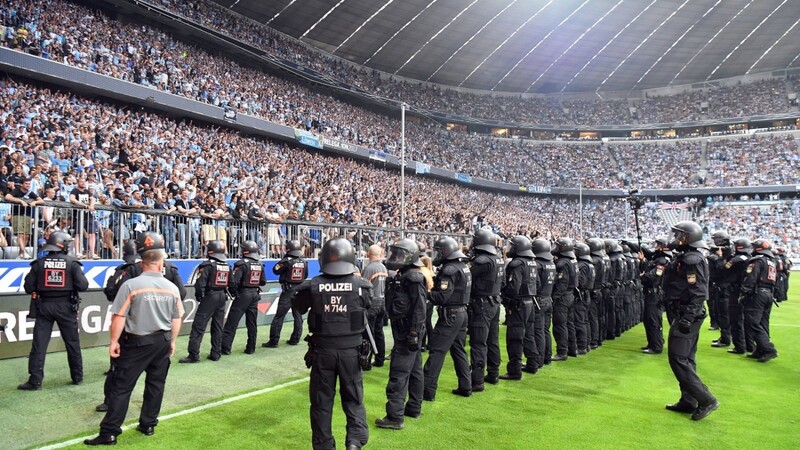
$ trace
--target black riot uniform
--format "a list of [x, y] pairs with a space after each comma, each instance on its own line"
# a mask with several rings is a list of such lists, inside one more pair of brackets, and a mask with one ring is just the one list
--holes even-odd
[[215, 361], [219, 360], [222, 349], [222, 336], [228, 285], [230, 280], [230, 267], [226, 261], [225, 248], [223, 241], [215, 240], [208, 243], [207, 252], [209, 259], [200, 264], [197, 269], [198, 276], [195, 282], [195, 297], [199, 304], [195, 314], [191, 329], [188, 347], [188, 356], [179, 360], [180, 363], [198, 363], [200, 347], [209, 319], [211, 323], [211, 349], [208, 359]]
[[680, 386], [681, 397], [678, 403], [667, 405], [667, 409], [680, 412], [692, 413], [692, 420], [701, 420], [717, 408], [719, 404], [697, 374], [695, 358], [699, 333], [705, 316], [704, 304], [708, 296], [709, 271], [707, 259], [698, 249], [707, 248], [701, 227], [690, 220], [673, 225], [672, 229], [675, 234], [675, 239], [671, 245], [681, 252], [670, 264], [664, 278], [665, 300], [668, 308], [672, 310], [675, 318], [670, 327], [668, 342], [669, 364]]
[[647, 341], [647, 347], [642, 349], [645, 354], [660, 354], [663, 350], [664, 341], [662, 325], [663, 321], [664, 301], [662, 281], [671, 260], [667, 239], [657, 239], [656, 244], [656, 250], [646, 263], [641, 279], [644, 290], [644, 325]]
[[566, 361], [569, 352], [572, 356], [577, 356], [576, 348], [569, 349], [570, 337], [570, 327], [569, 318], [573, 314], [574, 300], [574, 291], [577, 286], [578, 279], [577, 274], [577, 263], [573, 249], [574, 245], [572, 240], [568, 238], [558, 238], [554, 251], [557, 257], [555, 261], [556, 269], [556, 278], [553, 290], [553, 333], [556, 343], [556, 354], [551, 360], [556, 361]]
[[445, 355], [449, 351], [452, 357], [458, 381], [458, 388], [452, 391], [455, 395], [470, 396], [472, 391], [472, 384], [469, 363], [465, 348], [468, 319], [467, 313], [472, 285], [472, 274], [463, 260], [467, 257], [460, 251], [460, 246], [453, 238], [445, 237], [436, 241], [433, 247], [433, 265], [441, 266], [434, 280], [434, 286], [430, 293], [431, 303], [437, 307], [438, 319], [429, 339], [429, 355], [423, 368], [424, 378], [424, 387], [423, 400], [434, 401], [437, 389], [438, 380], [444, 361]]
[[361, 358], [365, 337], [366, 316], [370, 303], [371, 284], [357, 275], [354, 250], [350, 242], [342, 238], [335, 238], [325, 242], [320, 254], [320, 268], [323, 274], [303, 283], [294, 290], [292, 305], [301, 314], [308, 311], [309, 331], [313, 334], [308, 338], [309, 350], [306, 360], [312, 370], [309, 388], [312, 445], [314, 449], [335, 449], [336, 445], [331, 429], [333, 403], [338, 379], [342, 408], [346, 416], [346, 448], [360, 448], [368, 443], [368, 434], [364, 397]]
[[603, 257], [605, 254], [603, 241], [597, 238], [592, 238], [586, 241], [589, 246], [592, 264], [594, 267], [595, 276], [593, 285], [591, 289], [591, 302], [588, 309], [589, 333], [589, 345], [590, 349], [595, 349], [600, 346], [605, 335], [605, 313], [603, 299], [603, 286], [605, 282], [606, 272]]
[[726, 263], [731, 260], [732, 248], [729, 234], [724, 231], [718, 231], [712, 234], [713, 245], [708, 258], [710, 273], [709, 298], [708, 303], [712, 329], [718, 328], [721, 336], [711, 346], [718, 347], [728, 347], [731, 343], [731, 334], [729, 312], [729, 295], [722, 290], [726, 280]]
[[721, 309], [726, 304], [728, 312], [727, 316], [729, 328], [722, 323], [723, 336], [715, 344], [719, 346], [725, 343], [732, 343], [734, 348], [727, 350], [733, 354], [743, 354], [747, 351], [752, 351], [752, 338], [745, 326], [743, 306], [737, 301], [741, 290], [741, 284], [744, 278], [748, 260], [753, 246], [747, 238], [741, 238], [734, 241], [734, 254], [728, 258], [724, 265], [724, 278], [720, 287], [721, 291], [718, 303]]
[[756, 358], [761, 362], [766, 362], [777, 357], [778, 353], [770, 339], [769, 332], [769, 318], [774, 296], [774, 291], [778, 281], [778, 269], [771, 248], [771, 244], [768, 240], [759, 239], [753, 242], [753, 246], [755, 255], [748, 261], [745, 277], [741, 285], [741, 295], [738, 302], [743, 305], [746, 326], [755, 343], [755, 347], [751, 357]]
[[81, 263], [67, 254], [73, 239], [66, 233], [58, 231], [51, 234], [42, 250], [49, 252], [46, 256], [31, 262], [31, 268], [24, 280], [24, 291], [32, 295], [31, 307], [29, 317], [35, 318], [32, 344], [28, 362], [29, 380], [17, 387], [21, 390], [41, 390], [44, 373], [44, 362], [54, 323], [57, 323], [66, 348], [71, 377], [73, 384], [81, 384], [83, 379], [83, 370], [77, 318], [79, 303], [77, 292], [85, 291], [88, 287], [88, 281], [83, 272]]
[[260, 299], [260, 286], [264, 286], [266, 282], [263, 266], [259, 260], [258, 244], [251, 240], [241, 243], [242, 258], [234, 264], [232, 276], [229, 282], [228, 290], [233, 299], [223, 330], [222, 347], [222, 354], [230, 354], [234, 338], [242, 316], [245, 315], [245, 323], [247, 330], [247, 341], [244, 353], [251, 354], [255, 352], [257, 333], [257, 305]]
[[778, 273], [778, 280], [775, 289], [775, 298], [777, 302], [787, 301], [788, 297], [788, 283], [791, 265], [791, 262], [785, 252], [785, 248], [776, 248], [777, 253], [775, 257], [775, 260]]
[[621, 244], [612, 241], [606, 241], [606, 251], [609, 257], [610, 263], [610, 271], [607, 307], [607, 333], [606, 338], [612, 340], [621, 335], [622, 327], [623, 305], [623, 285], [625, 274], [625, 265], [623, 260]]
[[472, 244], [474, 256], [468, 265], [472, 276], [472, 287], [470, 295], [469, 314], [469, 328], [472, 386], [474, 393], [484, 390], [484, 381], [496, 382], [499, 376], [500, 356], [498, 337], [495, 333], [493, 341], [489, 342], [489, 332], [493, 319], [499, 313], [500, 292], [504, 276], [505, 263], [502, 256], [498, 254], [494, 243], [496, 239], [494, 233], [487, 229], [483, 229], [476, 232]]
[[[306, 279], [308, 272], [308, 262], [303, 258], [302, 247], [299, 241], [294, 240], [287, 243], [287, 255], [273, 266], [273, 273], [279, 276], [279, 281], [282, 290], [278, 302], [278, 308], [271, 322], [269, 339], [268, 343], [263, 343], [261, 347], [274, 348], [278, 346], [283, 325], [286, 314], [291, 308], [291, 297], [295, 288]], [[295, 346], [299, 341], [302, 334], [303, 324], [302, 314], [292, 309], [293, 321], [293, 331], [287, 343]]]
[[[534, 332], [534, 299], [537, 294], [537, 267], [531, 247], [531, 240], [522, 234], [511, 239], [511, 245], [508, 255], [513, 259], [506, 265], [504, 285], [501, 290], [502, 302], [506, 310], [507, 337], [506, 341], [508, 358], [507, 373], [498, 378], [509, 380], [521, 380], [523, 370], [530, 373], [535, 373], [538, 369], [538, 350], [536, 346]], [[523, 368], [522, 354], [526, 356], [527, 362]]]
[[425, 266], [419, 259], [419, 249], [416, 243], [408, 239], [401, 239], [390, 246], [385, 266], [390, 270], [397, 270], [396, 274], [387, 280], [386, 297], [386, 310], [390, 320], [394, 342], [394, 347], [390, 361], [390, 372], [386, 390], [387, 400], [385, 417], [376, 420], [376, 426], [382, 428], [403, 429], [404, 416], [420, 417], [424, 386], [420, 347], [420, 339], [425, 331], [426, 307], [427, 293], [424, 276], [419, 268]]
[[539, 307], [534, 316], [534, 335], [538, 356], [537, 367], [541, 368], [546, 364], [550, 364], [552, 357], [552, 345], [551, 326], [553, 311], [552, 293], [556, 277], [556, 267], [553, 262], [550, 241], [537, 237], [532, 244], [532, 248], [537, 266], [537, 300]]
[[577, 351], [579, 355], [588, 353], [589, 349], [589, 338], [590, 332], [589, 315], [589, 311], [592, 304], [591, 295], [596, 275], [594, 266], [588, 245], [583, 243], [579, 243], [575, 245], [575, 251], [578, 261], [578, 279], [577, 286], [580, 296], [576, 299], [574, 307], [574, 316], [575, 332]]

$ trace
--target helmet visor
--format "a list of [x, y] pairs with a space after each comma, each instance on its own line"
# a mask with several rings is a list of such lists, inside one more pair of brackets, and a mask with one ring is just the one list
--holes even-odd
[[385, 264], [388, 268], [393, 269], [397, 269], [411, 264], [413, 255], [407, 249], [394, 246], [390, 246], [387, 256]]

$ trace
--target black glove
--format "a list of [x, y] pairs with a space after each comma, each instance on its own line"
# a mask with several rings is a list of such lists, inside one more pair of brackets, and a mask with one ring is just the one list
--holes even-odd
[[688, 319], [684, 318], [683, 318], [679, 320], [678, 325], [678, 329], [681, 333], [686, 334], [690, 333], [691, 329], [691, 323]]
[[366, 340], [362, 340], [362, 344], [359, 348], [359, 364], [363, 371], [371, 368], [372, 351], [370, 343]]
[[315, 345], [311, 342], [310, 336], [307, 335], [304, 339], [304, 341], [308, 342], [308, 349], [304, 356], [305, 366], [310, 369], [313, 365], [314, 359], [314, 349]]
[[737, 304], [739, 305], [743, 305], [745, 301], [745, 296], [743, 295], [739, 295], [737, 299]]
[[408, 336], [407, 341], [409, 350], [414, 351], [418, 351], [419, 349], [419, 337], [417, 333], [415, 332], [411, 332]]

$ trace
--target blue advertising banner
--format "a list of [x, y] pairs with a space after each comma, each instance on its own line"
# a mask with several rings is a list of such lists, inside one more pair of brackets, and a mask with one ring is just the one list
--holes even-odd
[[386, 162], [387, 158], [385, 153], [381, 151], [370, 149], [369, 152], [369, 158], [372, 159], [384, 162]]
[[470, 175], [462, 173], [455, 173], [455, 179], [458, 181], [467, 183], [471, 183], [472, 179]]
[[305, 131], [294, 128], [295, 136], [300, 144], [310, 146], [315, 148], [322, 149], [323, 147], [322, 141], [319, 137]]

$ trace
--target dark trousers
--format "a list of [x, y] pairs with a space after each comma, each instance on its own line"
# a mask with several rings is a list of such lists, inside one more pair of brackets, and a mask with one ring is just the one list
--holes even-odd
[[233, 301], [223, 330], [222, 347], [222, 352], [230, 352], [241, 317], [244, 315], [248, 338], [245, 349], [250, 352], [254, 351], [256, 346], [257, 332], [257, 307], [260, 297], [259, 293], [257, 289], [254, 289], [240, 292]]
[[337, 448], [331, 428], [334, 401], [336, 393], [337, 379], [339, 380], [339, 392], [343, 411], [346, 417], [346, 445], [355, 445], [359, 448], [367, 444], [369, 434], [366, 419], [362, 373], [359, 363], [359, 351], [355, 348], [330, 349], [314, 346], [314, 362], [311, 368], [309, 388], [310, 406], [310, 418], [312, 434], [312, 448], [328, 450]]
[[679, 384], [681, 392], [681, 401], [691, 407], [704, 406], [714, 402], [715, 398], [697, 375], [695, 358], [700, 328], [704, 320], [700, 319], [692, 323], [689, 334], [680, 333], [677, 325], [670, 327], [668, 342], [668, 355], [670, 366]]
[[[473, 298], [470, 304], [468, 330], [469, 334], [471, 366], [470, 364], [472, 387], [483, 385], [487, 365], [489, 332], [492, 322], [499, 311], [498, 305], [492, 300], [488, 298]], [[496, 369], [499, 365], [499, 350], [498, 353], [498, 359]], [[494, 376], [499, 375], [495, 372]]]
[[57, 323], [66, 348], [71, 377], [72, 381], [81, 381], [83, 377], [82, 357], [78, 331], [77, 315], [69, 302], [49, 302], [40, 300], [37, 305], [37, 315], [34, 326], [32, 344], [28, 362], [29, 382], [39, 386], [43, 380], [45, 359], [54, 323]]
[[567, 355], [569, 344], [569, 327], [568, 323], [570, 315], [574, 305], [574, 296], [570, 293], [558, 298], [553, 298], [553, 333], [556, 343], [556, 351], [557, 355]]
[[728, 308], [731, 340], [735, 349], [743, 351], [749, 350], [749, 339], [746, 339], [744, 323], [744, 311], [742, 306], [738, 302], [738, 296], [737, 299], [731, 299], [728, 304]]
[[298, 343], [301, 338], [303, 330], [303, 320], [302, 315], [291, 306], [291, 299], [294, 289], [283, 289], [279, 297], [278, 309], [273, 317], [270, 328], [269, 338], [269, 342], [275, 344], [279, 343], [281, 333], [285, 317], [290, 309], [293, 317], [293, 331], [290, 337], [289, 341], [293, 343]]
[[144, 394], [139, 421], [140, 426], [148, 427], [157, 425], [163, 397], [165, 384], [170, 365], [170, 332], [164, 332], [149, 336], [141, 345], [134, 342], [125, 343], [121, 342], [120, 356], [112, 360], [112, 366], [108, 378], [109, 389], [106, 398], [108, 410], [100, 425], [100, 435], [117, 435], [122, 433], [121, 426], [125, 420], [132, 392], [141, 374], [146, 373]]
[[768, 330], [769, 316], [769, 312], [771, 308], [773, 295], [772, 291], [757, 289], [754, 293], [750, 295], [744, 303], [744, 314], [746, 326], [755, 343], [754, 353], [759, 356], [778, 353], [770, 339]]
[[221, 291], [214, 291], [208, 293], [199, 304], [193, 321], [189, 340], [188, 349], [189, 357], [195, 359], [199, 358], [200, 346], [209, 321], [211, 321], [211, 350], [210, 355], [213, 357], [219, 357], [221, 353], [223, 324], [225, 309], [226, 295]]
[[588, 316], [589, 305], [591, 304], [590, 293], [587, 291], [582, 291], [582, 299], [576, 300], [573, 309], [573, 316], [575, 343], [575, 346], [572, 345], [572, 334], [570, 334], [570, 350], [588, 350], [589, 323]]
[[625, 329], [625, 323], [624, 304], [625, 300], [626, 290], [625, 286], [622, 286], [617, 289], [617, 295], [615, 296], [614, 309], [615, 320], [614, 335], [615, 337], [619, 337]]
[[424, 366], [424, 394], [430, 398], [435, 397], [438, 385], [438, 379], [444, 362], [445, 354], [449, 351], [453, 360], [458, 382], [458, 389], [465, 391], [472, 391], [472, 384], [469, 363], [465, 349], [466, 334], [468, 320], [466, 308], [462, 306], [453, 309], [445, 308], [439, 308], [439, 316], [429, 340], [429, 354]]
[[616, 286], [608, 287], [605, 307], [606, 317], [606, 339], [614, 339], [617, 327], [616, 320], [616, 300], [618, 289]]
[[663, 322], [663, 311], [660, 305], [660, 298], [657, 294], [646, 294], [644, 313], [644, 325], [647, 341], [647, 346], [652, 350], [658, 352], [662, 352], [664, 342], [662, 326]]
[[720, 331], [720, 343], [729, 344], [732, 342], [731, 331], [731, 326], [729, 314], [729, 304], [730, 298], [728, 293], [720, 292], [715, 300], [716, 316], [716, 324]]
[[522, 362], [523, 353], [527, 360], [527, 364], [532, 368], [538, 368], [538, 350], [535, 345], [534, 328], [535, 313], [534, 312], [534, 305], [532, 300], [524, 301], [513, 301], [506, 307], [507, 327], [507, 336], [506, 341], [508, 358], [507, 371], [510, 375], [521, 376]]
[[601, 289], [593, 292], [593, 302], [596, 302], [598, 324], [597, 345], [602, 345], [602, 344], [606, 337], [607, 331], [607, 310], [606, 308], [608, 293], [607, 289]]
[[707, 306], [708, 312], [710, 319], [710, 325], [712, 328], [719, 327], [718, 313], [720, 312], [719, 299], [720, 296], [724, 295], [719, 288], [713, 285], [709, 285], [709, 297], [707, 301]]
[[592, 290], [589, 295], [590, 295], [589, 305], [587, 305], [588, 345], [589, 347], [593, 348], [597, 346], [599, 342], [600, 319], [598, 313], [601, 309], [602, 298], [598, 290]]
[[413, 351], [409, 349], [405, 337], [400, 340], [399, 335], [405, 336], [405, 333], [398, 333], [393, 323], [394, 346], [390, 362], [389, 378], [386, 389], [387, 400], [386, 407], [386, 417], [392, 420], [403, 420], [404, 414], [417, 415], [421, 412], [424, 386], [423, 373], [420, 350]]
[[372, 332], [375, 343], [377, 348], [377, 352], [374, 356], [374, 361], [382, 364], [385, 360], [385, 336], [383, 328], [386, 312], [385, 307], [381, 305], [382, 306], [373, 306], [368, 311], [368, 323]]
[[486, 370], [489, 377], [495, 378], [499, 376], [499, 369], [501, 362], [501, 355], [499, 343], [500, 308], [498, 303], [494, 303], [492, 308], [494, 311], [494, 315], [491, 320], [489, 325], [488, 334], [486, 341], [487, 349], [487, 365]]
[[630, 329], [633, 325], [634, 321], [633, 298], [633, 292], [630, 286], [626, 288], [627, 296], [623, 300], [623, 326], [621, 331], [626, 331]]
[[433, 329], [432, 316], [434, 308], [431, 302], [427, 300], [426, 305], [426, 313], [425, 332], [420, 340], [421, 348], [426, 349], [429, 347], [430, 342], [430, 335]]
[[551, 297], [539, 297], [538, 301], [540, 308], [534, 315], [534, 334], [538, 355], [538, 367], [542, 367], [546, 363], [551, 362], [552, 352], [552, 338], [550, 330], [551, 326], [553, 311], [553, 303]]

